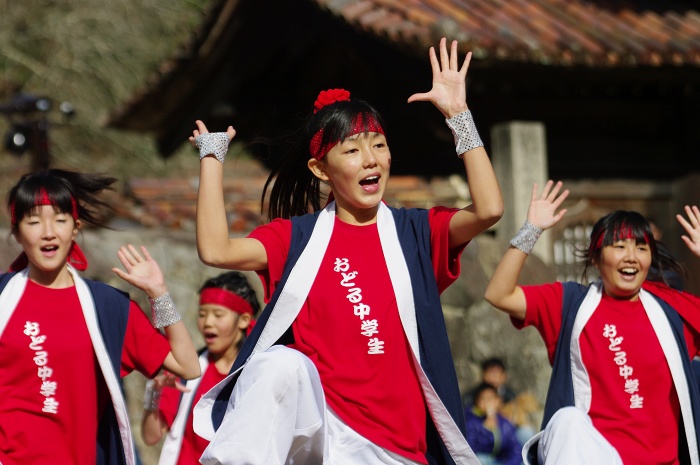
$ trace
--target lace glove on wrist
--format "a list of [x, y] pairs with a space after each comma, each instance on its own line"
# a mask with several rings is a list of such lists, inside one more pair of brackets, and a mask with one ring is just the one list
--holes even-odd
[[230, 141], [227, 132], [218, 132], [216, 133], [211, 133], [201, 134], [195, 138], [195, 145], [200, 151], [200, 160], [208, 155], [214, 155], [219, 162], [224, 163], [225, 156], [227, 152]]
[[534, 247], [536, 242], [542, 233], [544, 231], [527, 220], [511, 241], [510, 240], [510, 245], [529, 255]]
[[463, 154], [477, 147], [484, 146], [476, 128], [471, 112], [467, 110], [445, 121], [453, 134], [455, 142], [457, 155], [461, 158]]
[[161, 390], [154, 389], [155, 382], [153, 379], [149, 379], [146, 383], [146, 388], [144, 394], [143, 406], [144, 410], [149, 411], [156, 411], [159, 409], [159, 405], [161, 396]]
[[174, 324], [181, 320], [181, 316], [178, 312], [172, 299], [169, 293], [167, 293], [155, 299], [149, 299], [149, 303], [152, 311], [153, 326], [158, 329]]

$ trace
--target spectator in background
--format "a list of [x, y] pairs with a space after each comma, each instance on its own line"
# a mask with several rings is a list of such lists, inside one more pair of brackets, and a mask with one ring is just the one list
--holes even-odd
[[507, 403], [511, 401], [515, 398], [515, 392], [511, 389], [507, 383], [508, 379], [508, 373], [504, 362], [500, 359], [495, 357], [485, 360], [482, 364], [482, 373], [483, 381], [492, 385], [495, 387], [503, 403]]
[[466, 434], [467, 440], [483, 465], [521, 465], [521, 457], [522, 445], [517, 438], [515, 426], [498, 412], [503, 404], [495, 386], [485, 382], [478, 385], [473, 391], [474, 399], [474, 405], [465, 409], [466, 425]]
[[475, 401], [475, 389], [479, 387], [482, 383], [487, 383], [495, 387], [503, 403], [507, 403], [511, 401], [515, 398], [516, 394], [507, 384], [508, 378], [507, 370], [505, 364], [501, 358], [493, 357], [482, 361], [481, 368], [482, 375], [480, 384], [475, 388], [465, 394], [463, 398], [464, 407], [470, 407]]

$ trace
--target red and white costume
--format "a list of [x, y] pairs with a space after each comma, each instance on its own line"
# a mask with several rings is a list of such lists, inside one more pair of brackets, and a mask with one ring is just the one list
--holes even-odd
[[0, 296], [0, 362], [4, 379], [0, 386], [0, 464], [9, 465], [70, 463], [76, 465], [93, 465], [98, 462], [95, 442], [103, 413], [109, 402], [114, 406], [126, 464], [135, 464], [134, 448], [125, 403], [116, 373], [125, 376], [135, 369], [150, 378], [157, 373], [170, 349], [167, 340], [155, 329], [135, 302], [131, 301], [119, 369], [113, 367], [103, 339], [114, 336], [101, 333], [92, 295], [84, 280], [69, 266], [76, 286], [62, 289], [45, 288], [29, 280], [27, 270], [17, 273], [8, 283]]
[[[582, 305], [573, 327], [571, 350], [573, 383], [577, 407], [588, 413], [594, 427], [616, 450], [625, 464], [678, 464], [679, 427], [682, 407], [686, 428], [693, 428], [687, 392], [676, 391], [686, 389], [679, 364], [673, 357], [686, 356], [691, 359], [700, 352], [700, 334], [684, 320], [683, 328], [687, 352], [679, 355], [671, 342], [670, 329], [661, 310], [646, 290], [641, 291], [639, 300], [631, 302], [613, 299], [593, 285]], [[562, 326], [563, 283], [553, 283], [544, 285], [523, 287], [527, 303], [527, 312], [524, 322], [513, 321], [516, 327], [536, 326], [545, 343], [552, 363]], [[700, 297], [674, 291], [648, 282], [645, 286], [675, 309], [700, 309]], [[694, 457], [693, 464], [698, 460], [694, 433], [688, 435]]]
[[209, 442], [194, 433], [192, 422], [192, 411], [194, 406], [203, 394], [225, 378], [228, 373], [220, 374], [210, 359], [208, 351], [204, 351], [199, 358], [202, 376], [186, 382], [186, 386], [190, 392], [181, 392], [174, 388], [166, 387], [162, 390], [159, 410], [169, 429], [162, 447], [159, 461], [159, 465], [190, 465], [198, 462]]
[[[233, 389], [226, 418], [202, 459], [202, 463], [256, 463], [267, 450], [245, 451], [240, 432], [246, 428], [272, 442], [268, 449], [279, 449], [281, 464], [287, 454], [320, 460], [321, 456], [330, 463], [425, 463], [426, 402], [456, 463], [478, 463], [459, 428], [449, 416], [417, 361], [418, 335], [414, 313], [423, 310], [412, 306], [411, 282], [396, 235], [392, 213], [381, 203], [376, 225], [357, 227], [338, 222], [332, 203], [320, 214], [311, 238], [285, 285], [267, 324], [255, 345], [256, 349]], [[434, 278], [441, 291], [457, 277], [461, 250], [450, 250], [446, 243], [449, 221], [455, 210], [435, 209], [429, 214]], [[290, 242], [289, 221], [277, 220], [271, 224], [257, 229], [250, 235], [262, 242], [267, 251], [268, 269], [261, 274], [268, 299], [282, 277]], [[195, 431], [208, 437], [214, 437], [210, 411], [219, 392], [237, 372], [204, 396], [195, 409]], [[291, 325], [295, 341], [290, 348], [273, 345], [279, 337], [277, 330]], [[273, 362], [276, 357], [286, 361], [280, 367], [289, 371], [276, 378], [255, 383], [258, 376], [280, 366]], [[285, 429], [278, 429], [278, 422], [264, 422], [267, 416], [280, 414], [292, 417]], [[269, 402], [261, 401], [259, 394], [273, 400], [294, 390], [290, 401], [298, 404], [289, 408], [286, 396], [268, 411]], [[375, 449], [366, 455], [372, 462], [363, 462], [363, 455], [369, 449]], [[253, 368], [260, 371], [249, 377]]]

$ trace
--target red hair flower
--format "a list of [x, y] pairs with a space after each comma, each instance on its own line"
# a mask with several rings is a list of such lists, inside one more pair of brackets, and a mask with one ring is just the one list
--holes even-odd
[[346, 90], [342, 89], [328, 89], [330, 90], [321, 91], [318, 96], [314, 104], [314, 114], [320, 110], [324, 107], [330, 104], [341, 101], [348, 101], [350, 98], [350, 92]]

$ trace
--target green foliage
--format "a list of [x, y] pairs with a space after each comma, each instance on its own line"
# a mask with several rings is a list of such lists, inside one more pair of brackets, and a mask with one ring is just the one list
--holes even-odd
[[[53, 124], [50, 131], [52, 166], [89, 171], [107, 172], [124, 180], [132, 176], [157, 176], [189, 171], [196, 166], [196, 158], [184, 143], [180, 152], [166, 162], [158, 156], [150, 135], [106, 129], [103, 124], [108, 113], [125, 102], [143, 87], [160, 63], [175, 55], [188, 41], [201, 22], [209, 0], [112, 0], [108, 1], [74, 0], [30, 0], [23, 2], [0, 0], [0, 102], [6, 101], [18, 92], [49, 96], [56, 106], [63, 101], [71, 101], [76, 109], [75, 117], [65, 124]], [[4, 144], [0, 149], [0, 161], [5, 175], [26, 171], [29, 166], [28, 155], [18, 158], [4, 150]], [[4, 135], [8, 127], [7, 118], [0, 118], [0, 136]], [[51, 110], [51, 121], [60, 122], [59, 111]], [[4, 196], [7, 186], [0, 185]]]

